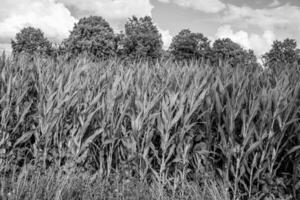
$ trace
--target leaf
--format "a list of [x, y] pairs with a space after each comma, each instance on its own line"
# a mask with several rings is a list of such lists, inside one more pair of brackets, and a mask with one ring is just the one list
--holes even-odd
[[95, 104], [99, 102], [99, 101], [102, 96], [103, 92], [101, 92], [95, 97], [94, 98], [92, 102], [91, 102], [89, 106], [91, 107], [95, 105]]
[[286, 157], [287, 156], [297, 151], [299, 151], [300, 154], [300, 145], [297, 146], [293, 147], [291, 150], [286, 153]]
[[14, 146], [15, 147], [20, 144], [23, 143], [27, 142], [34, 134], [34, 133], [37, 131], [33, 130], [31, 131], [30, 131], [23, 133], [21, 137], [19, 138], [18, 139], [15, 143]]
[[249, 154], [253, 152], [251, 151], [253, 151], [260, 145], [262, 141], [258, 141], [252, 144], [251, 145], [247, 150], [246, 153], [246, 155], [250, 155]]
[[31, 107], [32, 103], [31, 101], [24, 110], [20, 118], [19, 119], [18, 123], [17, 124], [13, 130], [12, 133], [15, 133], [20, 124], [23, 123], [24, 120], [26, 115], [29, 111]]
[[80, 134], [81, 138], [83, 138], [85, 133], [86, 133], [86, 131], [90, 124], [94, 116], [100, 109], [100, 107], [98, 108], [94, 111], [88, 115], [88, 117], [86, 121], [82, 122], [82, 126]]
[[102, 144], [104, 146], [111, 144], [112, 144], [117, 140], [115, 139], [107, 139], [103, 141]]
[[172, 145], [169, 149], [169, 152], [165, 161], [168, 162], [171, 157], [173, 154], [176, 147], [176, 145]]
[[82, 145], [81, 143], [80, 151], [84, 151], [93, 141], [96, 137], [103, 133], [104, 129], [102, 128], [101, 128], [97, 130], [93, 133], [94, 134], [90, 136], [84, 141], [83, 141]]
[[171, 123], [171, 127], [172, 127], [179, 121], [183, 114], [184, 109], [184, 105], [180, 104], [179, 110], [177, 111], [175, 116], [172, 120]]

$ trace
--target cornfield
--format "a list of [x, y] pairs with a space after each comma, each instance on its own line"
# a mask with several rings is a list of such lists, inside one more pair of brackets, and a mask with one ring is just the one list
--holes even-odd
[[[64, 192], [66, 183], [80, 191], [86, 187], [85, 192], [78, 192], [76, 199], [97, 199], [93, 194], [102, 191], [113, 177], [124, 185], [133, 184], [131, 180], [135, 179], [138, 184], [130, 188], [144, 187], [146, 196], [135, 199], [230, 199], [236, 200], [269, 199], [299, 199], [300, 179], [300, 119], [300, 69], [297, 65], [284, 69], [279, 74], [258, 68], [221, 66], [214, 67], [204, 63], [177, 64], [170, 61], [159, 63], [136, 62], [130, 64], [115, 60], [92, 63], [84, 59], [73, 61], [56, 60], [37, 58], [29, 61], [26, 57], [15, 60], [3, 56], [0, 60], [0, 171], [2, 199], [73, 199]], [[98, 199], [134, 199], [130, 195], [126, 197], [124, 195], [98, 197]], [[46, 188], [44, 192], [37, 191], [40, 186]], [[60, 182], [60, 186], [53, 183]]]

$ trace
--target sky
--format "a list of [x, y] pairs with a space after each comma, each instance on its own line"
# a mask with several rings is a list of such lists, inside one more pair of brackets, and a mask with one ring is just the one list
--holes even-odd
[[58, 43], [67, 38], [75, 23], [82, 17], [93, 15], [98, 15], [104, 17], [110, 24], [116, 32], [122, 30], [127, 19], [133, 15], [140, 17], [147, 15], [152, 17], [162, 36], [164, 43], [164, 48], [167, 49], [171, 42], [173, 37], [181, 30], [187, 28], [194, 32], [198, 32], [202, 33], [212, 41], [218, 38], [230, 38], [246, 49], [253, 49], [258, 57], [269, 50], [274, 40], [282, 40], [288, 37], [295, 39], [300, 45], [300, 0], [0, 0], [0, 51], [5, 50], [10, 51], [10, 42], [21, 29], [28, 26], [40, 28], [51, 41]]

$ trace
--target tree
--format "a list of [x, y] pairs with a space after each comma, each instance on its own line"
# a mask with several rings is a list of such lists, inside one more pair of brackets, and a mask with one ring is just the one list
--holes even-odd
[[265, 53], [263, 56], [264, 62], [267, 67], [271, 67], [277, 64], [290, 64], [295, 63], [298, 59], [298, 53], [297, 48], [296, 50], [297, 45], [296, 41], [293, 39], [286, 39], [282, 42], [277, 40], [273, 42], [272, 46], [269, 52]]
[[210, 49], [209, 42], [208, 38], [204, 37], [203, 34], [199, 33], [193, 33], [188, 29], [183, 29], [173, 38], [169, 49], [170, 53], [176, 58], [174, 59], [181, 60], [198, 59], [203, 58], [209, 53]]
[[13, 55], [17, 55], [21, 53], [25, 53], [32, 54], [36, 53], [45, 55], [49, 55], [51, 54], [52, 46], [50, 42], [49, 42], [47, 38], [45, 38], [43, 32], [39, 29], [38, 29], [31, 27], [25, 27], [27, 28], [23, 28], [20, 32], [16, 34], [15, 40], [12, 40], [11, 43], [13, 54]]
[[215, 60], [221, 60], [219, 59], [225, 60], [229, 63], [231, 64], [235, 64], [240, 61], [239, 60], [238, 58], [240, 53], [242, 52], [242, 49], [240, 45], [234, 42], [230, 39], [229, 38], [226, 38], [222, 39], [217, 39], [213, 44], [212, 51], [214, 55]]
[[253, 50], [244, 50], [243, 53], [244, 51], [242, 58], [242, 63], [245, 64], [258, 64], [257, 61], [257, 56], [256, 58], [255, 54]]
[[115, 55], [115, 38], [113, 30], [110, 26], [108, 22], [101, 17], [97, 16], [92, 16], [86, 17], [80, 19], [79, 21], [74, 27], [69, 36], [63, 43], [64, 48], [66, 52], [71, 54], [73, 56], [77, 56], [84, 53], [91, 57], [95, 59], [106, 59], [110, 57]]
[[124, 53], [124, 45], [123, 43], [125, 36], [122, 30], [120, 33], [115, 34], [114, 41], [114, 43], [115, 47], [114, 45], [115, 52], [118, 57], [122, 57], [122, 56]]
[[297, 64], [300, 65], [300, 49], [297, 48], [295, 51], [296, 54]]
[[253, 64], [257, 65], [257, 59], [253, 51], [254, 50], [247, 50], [243, 49], [240, 45], [234, 42], [230, 39], [229, 38], [225, 38], [223, 39], [217, 39], [213, 44], [211, 55], [211, 58], [214, 63], [221, 61], [219, 60], [225, 61], [233, 66], [240, 65], [246, 65]]
[[138, 19], [138, 18], [134, 16], [128, 20], [125, 25], [125, 32], [124, 39], [122, 43], [123, 49], [123, 55], [131, 58], [138, 59], [156, 59], [160, 58], [162, 50], [162, 40], [161, 35], [156, 27], [153, 23], [151, 17], [147, 16]]

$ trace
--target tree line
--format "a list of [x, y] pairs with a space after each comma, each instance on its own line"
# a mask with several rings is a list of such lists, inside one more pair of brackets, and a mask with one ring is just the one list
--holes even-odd
[[[171, 59], [178, 61], [201, 60], [208, 61], [213, 64], [219, 64], [223, 61], [233, 66], [240, 65], [259, 65], [253, 50], [244, 49], [238, 44], [228, 38], [218, 39], [211, 44], [211, 41], [201, 33], [194, 33], [188, 29], [181, 30], [173, 39], [168, 50], [163, 49], [162, 37], [158, 29], [153, 22], [151, 17], [147, 16], [138, 18], [134, 16], [128, 19], [122, 32], [116, 33], [105, 19], [99, 16], [91, 16], [82, 18], [75, 24], [69, 36], [60, 44], [54, 45], [45, 37], [43, 32], [39, 28], [27, 27], [22, 29], [11, 43], [14, 56], [21, 54], [19, 53], [37, 54], [48, 56], [53, 56], [66, 55], [71, 58], [73, 58], [83, 54], [94, 60], [104, 60], [113, 57], [117, 57], [122, 59], [139, 60], [155, 60], [164, 58]], [[292, 64], [299, 61], [300, 56], [300, 52], [294, 39], [286, 39], [282, 41], [275, 40], [269, 52], [265, 53], [262, 57], [263, 62], [266, 67], [285, 64]]]

